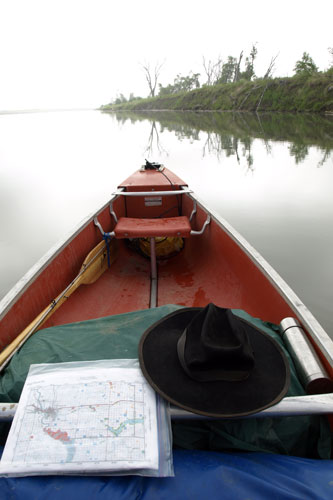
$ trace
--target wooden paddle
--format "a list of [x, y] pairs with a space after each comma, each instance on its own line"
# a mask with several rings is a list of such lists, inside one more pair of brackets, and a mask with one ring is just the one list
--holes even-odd
[[[69, 297], [81, 284], [92, 284], [101, 276], [108, 267], [108, 260], [106, 244], [103, 239], [96, 247], [91, 250], [85, 259], [78, 274], [60, 295], [54, 300], [0, 353], [0, 373], [15, 353], [32, 334], [39, 329], [42, 325]], [[109, 245], [110, 251], [109, 259], [111, 264], [115, 259], [117, 250], [116, 245], [116, 240], [112, 240], [112, 244]]]

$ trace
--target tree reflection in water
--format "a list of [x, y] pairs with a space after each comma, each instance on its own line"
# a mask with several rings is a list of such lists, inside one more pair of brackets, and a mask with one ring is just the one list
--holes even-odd
[[159, 155], [165, 154], [167, 157], [169, 153], [166, 150], [161, 144], [159, 131], [157, 129], [156, 122], [155, 119], [152, 123], [147, 145], [143, 155], [145, 155], [149, 157], [153, 157], [154, 155], [155, 147]]
[[254, 139], [261, 139], [264, 143], [268, 155], [272, 154], [272, 145], [279, 142], [288, 143], [288, 149], [290, 156], [294, 157], [295, 163], [300, 164], [308, 157], [310, 147], [315, 147], [321, 152], [321, 158], [316, 166], [322, 167], [332, 158], [333, 144], [333, 116], [329, 115], [278, 113], [209, 112], [163, 111], [153, 112], [135, 111], [123, 112], [110, 113], [121, 123], [129, 119], [132, 123], [145, 120], [151, 121], [151, 129], [145, 153], [153, 156], [155, 149], [158, 154], [168, 154], [161, 142], [161, 135], [166, 131], [173, 132], [180, 142], [187, 138], [191, 143], [204, 139], [202, 155], [215, 155], [220, 161], [223, 156], [229, 157], [234, 155], [239, 165], [244, 158], [247, 171], [254, 171], [253, 143]]

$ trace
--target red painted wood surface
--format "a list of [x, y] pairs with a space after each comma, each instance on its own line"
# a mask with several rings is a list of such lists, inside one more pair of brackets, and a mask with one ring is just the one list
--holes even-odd
[[[226, 233], [212, 220], [202, 236], [193, 236], [185, 241], [184, 249], [179, 255], [166, 261], [160, 261], [158, 271], [158, 304], [176, 303], [188, 306], [204, 306], [208, 303], [212, 302], [222, 307], [243, 309], [252, 315], [267, 321], [278, 323], [287, 316], [295, 315], [273, 286], [250, 259]], [[206, 213], [199, 208], [192, 226], [199, 230], [206, 218]], [[184, 209], [188, 211], [192, 210], [192, 202], [188, 199], [184, 204]]]
[[124, 313], [136, 310], [149, 308], [150, 292], [150, 264], [149, 260], [135, 252], [129, 250], [124, 242], [119, 242], [119, 251], [118, 256], [110, 269], [105, 272], [94, 284], [81, 286], [55, 313], [43, 326], [43, 328], [57, 325], [103, 317], [111, 315]]
[[[275, 288], [239, 246], [212, 220], [203, 235], [187, 238], [183, 249], [178, 255], [158, 263], [158, 306], [170, 303], [188, 306], [205, 306], [209, 301], [223, 307], [238, 308], [264, 320], [278, 323], [286, 316], [296, 316]], [[150, 260], [129, 249], [122, 240], [119, 246], [119, 255], [111, 268], [94, 284], [81, 286], [56, 312], [43, 327], [112, 315], [149, 307], [150, 275]], [[101, 234], [91, 221], [48, 265], [17, 300], [9, 312], [2, 318], [0, 326], [0, 348], [4, 347], [20, 333], [76, 276], [84, 259], [89, 252], [101, 239]], [[174, 187], [160, 172], [139, 172], [122, 184], [126, 189], [149, 190], [179, 189], [185, 183], [165, 169], [168, 177], [176, 183]], [[130, 198], [130, 206], [124, 197], [119, 197], [112, 206], [118, 217], [131, 216], [156, 217], [161, 210], [168, 209], [169, 205], [154, 207], [145, 206], [143, 198]], [[193, 201], [186, 195], [165, 197], [171, 205], [169, 216], [177, 216], [180, 208], [183, 215], [189, 217], [193, 207]], [[97, 217], [106, 231], [111, 231], [116, 227], [108, 207]], [[206, 218], [205, 212], [200, 207], [191, 224], [193, 229], [199, 230]]]
[[[153, 198], [155, 191], [165, 191], [180, 190], [182, 186], [186, 186], [186, 183], [168, 169], [164, 169], [163, 172], [155, 171], [138, 171], [123, 182], [120, 186], [131, 192], [149, 192]], [[172, 196], [170, 195], [163, 198], [161, 206], [146, 206], [144, 197], [128, 197], [124, 198], [126, 210], [126, 216], [139, 218], [144, 217], [154, 218], [161, 217], [171, 217], [181, 215], [182, 209], [182, 196], [178, 195]]]
[[184, 181], [171, 171], [166, 168], [161, 172], [153, 170], [144, 170], [146, 171], [139, 170], [135, 172], [129, 177], [121, 183], [119, 187], [123, 187], [128, 191], [138, 190], [136, 191], [144, 191], [152, 187], [156, 190], [163, 190], [168, 187], [169, 188], [175, 186], [188, 186]]
[[145, 219], [139, 218], [121, 217], [118, 222], [114, 230], [116, 238], [130, 238], [153, 237], [169, 237], [178, 236], [186, 238], [190, 236], [191, 228], [188, 217], [182, 216], [178, 216], [180, 217], [166, 218]]

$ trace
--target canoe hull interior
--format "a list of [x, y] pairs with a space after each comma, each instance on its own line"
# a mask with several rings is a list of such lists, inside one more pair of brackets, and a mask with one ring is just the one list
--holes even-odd
[[[183, 250], [176, 256], [158, 261], [158, 282], [157, 305], [176, 304], [187, 306], [204, 306], [211, 301], [222, 307], [243, 309], [253, 316], [278, 324], [284, 317], [295, 316], [295, 310], [277, 285], [253, 257], [242, 246], [217, 217], [212, 216], [210, 223], [202, 234], [186, 238]], [[125, 240], [118, 240], [118, 254], [114, 263], [94, 284], [81, 286], [42, 326], [46, 327], [80, 321], [148, 308], [150, 297], [150, 260], [129, 248]], [[99, 230], [94, 224], [92, 216], [65, 242], [43, 264], [1, 313], [0, 342], [1, 349], [11, 342], [77, 275], [84, 259], [91, 249], [101, 241], [102, 237]], [[156, 172], [137, 172], [120, 186], [127, 191], [148, 191], [152, 193], [152, 197], [132, 197], [118, 196], [112, 200], [112, 209], [118, 217], [131, 217], [136, 216], [153, 218], [162, 215], [168, 217], [183, 215], [189, 217], [192, 212], [195, 198], [193, 194], [165, 196], [162, 201], [153, 193], [162, 190], [178, 190], [187, 185], [166, 169], [163, 174]], [[99, 222], [105, 231], [112, 231], [116, 225], [108, 204], [96, 214]], [[198, 202], [197, 211], [190, 222], [193, 230], [200, 230], [207, 217], [207, 209]], [[332, 376], [332, 367], [326, 362]]]

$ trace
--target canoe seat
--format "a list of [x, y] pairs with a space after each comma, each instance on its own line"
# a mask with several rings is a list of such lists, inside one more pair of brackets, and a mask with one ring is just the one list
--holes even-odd
[[168, 237], [177, 236], [185, 238], [189, 237], [191, 232], [191, 226], [188, 217], [184, 216], [177, 216], [179, 217], [165, 218], [155, 218], [151, 219], [143, 218], [138, 218], [120, 217], [114, 229], [114, 234], [117, 239], [129, 238], [154, 237]]
[[114, 230], [109, 233], [105, 233], [96, 216], [94, 219], [94, 223], [99, 229], [103, 237], [107, 242], [109, 237], [118, 239], [133, 238], [150, 238], [151, 283], [150, 304], [150, 308], [157, 306], [157, 273], [156, 246], [155, 237], [180, 237], [187, 238], [193, 235], [202, 235], [206, 228], [210, 223], [210, 215], [208, 215], [200, 230], [191, 230], [190, 220], [197, 209], [194, 209], [189, 219], [187, 216], [182, 216], [167, 218], [155, 218], [151, 219], [145, 218], [139, 218], [121, 217], [118, 219], [113, 210], [112, 206], [110, 206], [110, 212], [114, 217], [116, 224]]

